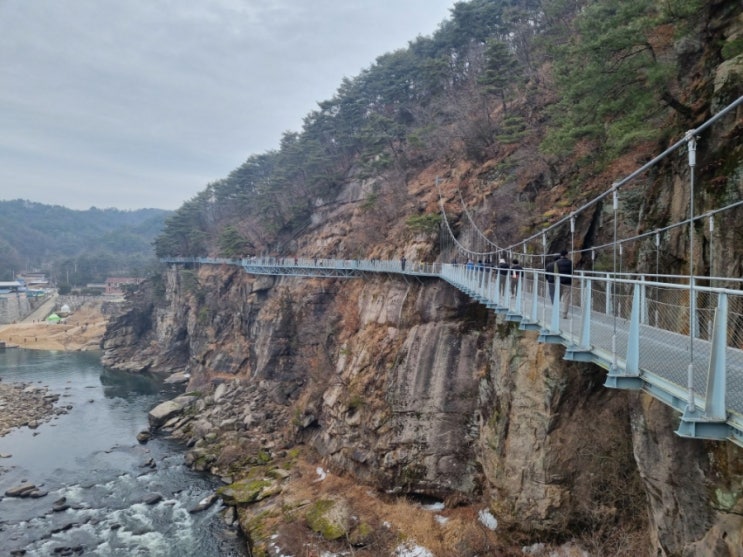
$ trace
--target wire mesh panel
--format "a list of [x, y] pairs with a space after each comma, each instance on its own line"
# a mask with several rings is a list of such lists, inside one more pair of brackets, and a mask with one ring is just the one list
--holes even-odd
[[743, 295], [737, 295], [729, 296], [729, 300], [727, 336], [727, 343], [728, 347], [739, 349], [743, 349]]
[[739, 294], [735, 293], [728, 293], [728, 315], [726, 337], [727, 342], [726, 359], [727, 380], [726, 385], [726, 397], [728, 409], [743, 415], [743, 292]]
[[656, 286], [651, 289], [652, 297], [648, 300], [649, 324], [657, 328], [685, 335], [689, 334], [690, 311], [689, 304], [689, 290], [671, 287]]
[[591, 303], [592, 311], [598, 313], [609, 316], [610, 312], [607, 312], [607, 304], [610, 303], [610, 292], [607, 292], [607, 285], [610, 289], [610, 284], [605, 281], [599, 280], [592, 280], [591, 297]]

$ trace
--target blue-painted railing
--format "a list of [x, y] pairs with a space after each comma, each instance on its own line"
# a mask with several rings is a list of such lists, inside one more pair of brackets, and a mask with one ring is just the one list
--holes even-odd
[[689, 283], [689, 277], [659, 276], [648, 277], [628, 274], [581, 272], [575, 274], [570, 285], [554, 281], [554, 299], [564, 303], [552, 303], [545, 271], [538, 269], [527, 269], [515, 276], [512, 271], [461, 265], [380, 260], [351, 260], [294, 258], [253, 257], [240, 259], [198, 258], [165, 258], [164, 262], [174, 264], [221, 264], [242, 266], [248, 273], [260, 275], [347, 278], [360, 277], [368, 273], [389, 273], [442, 279], [526, 330], [538, 331], [539, 341], [565, 345], [565, 359], [595, 363], [608, 371], [605, 386], [612, 388], [643, 390], [683, 414], [677, 433], [682, 436], [702, 439], [729, 440], [743, 447], [743, 326], [743, 292], [737, 288], [712, 287]]

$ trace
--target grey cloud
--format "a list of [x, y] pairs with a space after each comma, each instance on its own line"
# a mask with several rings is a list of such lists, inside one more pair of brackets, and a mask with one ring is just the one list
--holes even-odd
[[175, 208], [216, 179], [222, 178], [249, 156], [277, 147], [283, 131], [301, 129], [302, 118], [320, 101], [332, 97], [342, 78], [355, 76], [383, 53], [405, 46], [419, 34], [430, 34], [447, 15], [453, 0], [272, 0], [70, 0], [0, 1], [0, 195], [4, 200], [19, 197], [77, 208], [116, 206], [120, 208], [156, 207]]

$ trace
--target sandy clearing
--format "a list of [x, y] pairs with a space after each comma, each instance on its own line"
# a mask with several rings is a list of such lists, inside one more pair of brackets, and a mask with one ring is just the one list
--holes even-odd
[[18, 347], [30, 349], [47, 350], [78, 351], [99, 350], [100, 342], [106, 329], [107, 319], [101, 311], [102, 300], [86, 301], [86, 302], [63, 322], [56, 324], [51, 324], [40, 320], [35, 322], [23, 322], [14, 324], [0, 325], [0, 342], [5, 342], [7, 347]]

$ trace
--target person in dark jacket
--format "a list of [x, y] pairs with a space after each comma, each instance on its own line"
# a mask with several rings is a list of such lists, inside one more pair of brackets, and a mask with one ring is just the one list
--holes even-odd
[[549, 288], [550, 299], [554, 305], [554, 283], [555, 275], [559, 275], [560, 284], [561, 312], [563, 318], [567, 317], [569, 301], [569, 290], [572, 283], [573, 265], [571, 260], [567, 257], [568, 251], [563, 249], [557, 259], [547, 265], [545, 270]]
[[512, 297], [516, 297], [519, 282], [523, 274], [523, 268], [519, 263], [518, 259], [513, 259], [510, 267], [511, 273], [511, 293]]

